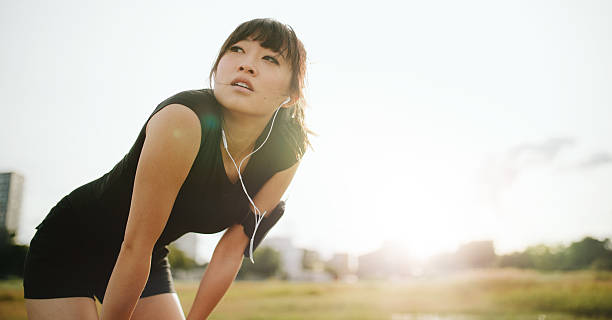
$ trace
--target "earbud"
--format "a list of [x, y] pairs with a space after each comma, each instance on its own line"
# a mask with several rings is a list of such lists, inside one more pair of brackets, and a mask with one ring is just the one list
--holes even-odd
[[291, 98], [290, 96], [287, 96], [287, 100], [286, 98], [278, 107], [276, 111], [278, 111], [281, 107], [289, 102]]

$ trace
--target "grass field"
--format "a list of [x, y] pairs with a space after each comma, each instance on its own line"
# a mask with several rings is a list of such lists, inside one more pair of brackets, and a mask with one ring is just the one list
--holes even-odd
[[[399, 320], [462, 320], [511, 319], [527, 320], [612, 319], [612, 272], [596, 272], [586, 271], [566, 273], [545, 273], [505, 269], [473, 271], [441, 277], [400, 282], [365, 281], [354, 283], [297, 283], [274, 281], [252, 282], [236, 281], [208, 319], [376, 319]], [[27, 319], [23, 304], [21, 280], [0, 282], [0, 320]], [[189, 310], [197, 289], [197, 283], [176, 281], [176, 287], [185, 311]]]

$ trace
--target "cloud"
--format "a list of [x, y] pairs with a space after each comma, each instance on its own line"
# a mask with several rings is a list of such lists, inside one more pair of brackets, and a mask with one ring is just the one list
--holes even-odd
[[485, 160], [483, 165], [477, 174], [480, 187], [482, 188], [481, 193], [484, 202], [498, 209], [499, 207], [499, 200], [503, 192], [507, 189], [525, 172], [535, 167], [540, 167], [550, 165], [555, 161], [564, 150], [574, 146], [576, 143], [575, 139], [567, 137], [556, 137], [540, 142], [532, 143], [534, 142], [520, 144], [513, 147], [501, 155], [495, 155]]
[[557, 137], [538, 142], [529, 142], [516, 145], [501, 153], [492, 155], [484, 161], [481, 167], [477, 172], [478, 190], [479, 197], [483, 203], [498, 212], [502, 211], [500, 200], [503, 195], [522, 175], [531, 170], [549, 167], [560, 173], [579, 172], [612, 165], [612, 153], [604, 151], [592, 154], [580, 161], [573, 161], [569, 163], [555, 163], [559, 157], [577, 144], [576, 139], [569, 137]]
[[586, 159], [570, 167], [570, 169], [579, 170], [587, 170], [609, 165], [612, 165], [612, 154], [605, 152], [598, 152], [600, 153], [595, 153], [591, 155]]
[[487, 160], [484, 165], [481, 173], [484, 180], [509, 187], [521, 174], [530, 168], [540, 166], [551, 164], [559, 155], [562, 151], [576, 144], [575, 140], [571, 138], [552, 138], [539, 143], [524, 143], [510, 148], [506, 153], [501, 156], [494, 157]]
[[509, 150], [505, 159], [505, 164], [515, 168], [519, 171], [522, 171], [529, 167], [540, 165], [545, 165], [553, 162], [563, 150], [572, 146], [576, 143], [574, 139], [570, 138], [552, 138], [540, 143], [527, 143], [516, 146]]

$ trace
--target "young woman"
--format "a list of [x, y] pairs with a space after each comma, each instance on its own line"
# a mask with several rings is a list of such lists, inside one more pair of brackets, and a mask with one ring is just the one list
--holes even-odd
[[167, 257], [167, 245], [187, 232], [214, 233], [225, 230], [206, 269], [187, 319], [206, 319], [234, 280], [245, 256], [252, 259], [252, 252], [284, 212], [284, 204], [280, 199], [293, 177], [309, 143], [305, 126], [303, 92], [306, 54], [303, 45], [290, 27], [271, 19], [256, 19], [239, 25], [224, 43], [210, 74], [215, 88], [182, 91], [160, 103], [148, 118], [130, 151], [105, 175], [74, 190], [56, 204], [42, 222], [31, 242], [25, 267], [24, 294], [29, 319], [98, 319], [94, 298], [102, 302], [101, 319], [185, 319], [174, 288]]

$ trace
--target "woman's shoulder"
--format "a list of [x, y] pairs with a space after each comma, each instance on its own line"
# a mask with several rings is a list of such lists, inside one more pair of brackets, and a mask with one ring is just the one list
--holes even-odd
[[294, 132], [285, 126], [280, 126], [274, 129], [270, 137], [270, 144], [267, 149], [266, 153], [268, 154], [267, 159], [269, 165], [275, 169], [274, 171], [281, 171], [293, 166], [296, 162], [300, 161], [304, 153], [304, 152], [299, 146], [299, 144]]
[[158, 105], [149, 117], [149, 119], [156, 113], [167, 105], [176, 104], [184, 105], [194, 111], [204, 126], [210, 128], [218, 126], [221, 113], [220, 105], [215, 98], [212, 89], [205, 88], [201, 89], [192, 89], [181, 91], [167, 98], [160, 103]]
[[167, 105], [176, 103], [185, 105], [192, 109], [202, 109], [202, 111], [218, 111], [219, 105], [214, 96], [212, 89], [202, 88], [204, 89], [193, 89], [181, 91], [167, 98], [158, 105], [156, 109], [160, 109]]

